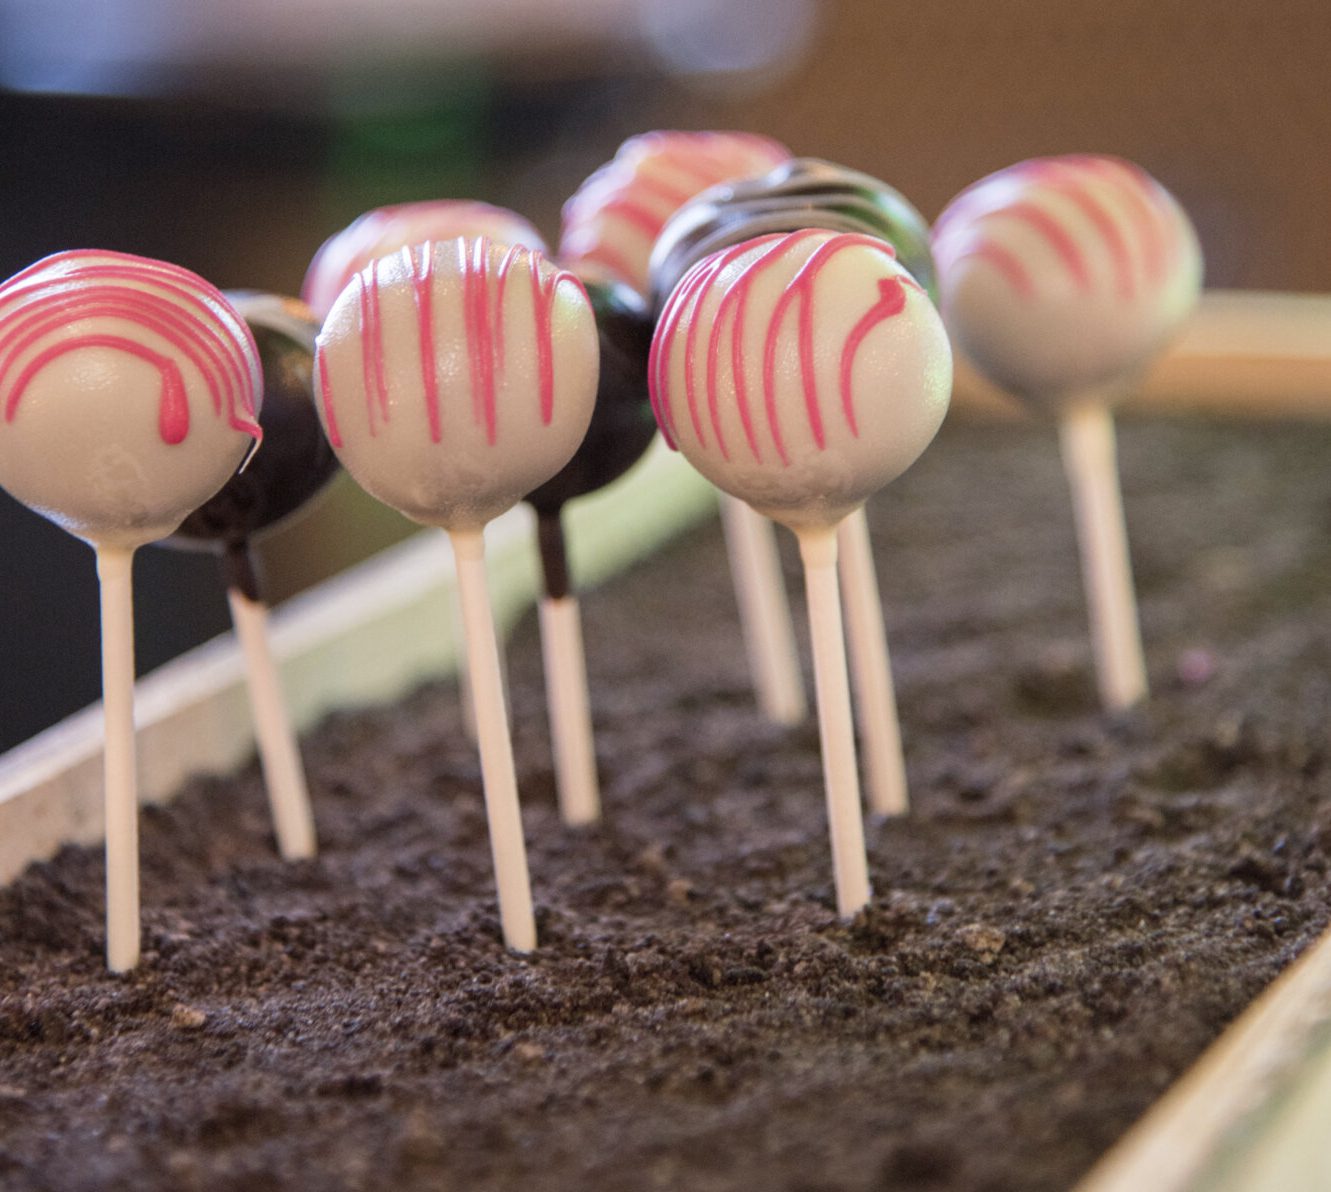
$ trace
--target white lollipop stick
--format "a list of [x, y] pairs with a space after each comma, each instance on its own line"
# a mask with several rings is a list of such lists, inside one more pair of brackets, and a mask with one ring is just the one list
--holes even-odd
[[536, 947], [536, 931], [508, 720], [502, 686], [497, 641], [485, 574], [483, 535], [478, 529], [449, 531], [456, 561], [472, 696], [475, 712], [486, 807], [503, 936], [508, 947], [523, 953]]
[[935, 307], [885, 242], [868, 236], [808, 229], [756, 238], [702, 259], [675, 286], [658, 322], [648, 373], [654, 410], [667, 441], [718, 486], [791, 528], [798, 536], [805, 574], [838, 911], [853, 916], [870, 898], [837, 566], [837, 528], [866, 498], [905, 470], [933, 438], [945, 413], [951, 382], [951, 352]]
[[722, 493], [720, 497], [721, 518], [740, 615], [742, 634], [760, 709], [772, 722], [790, 727], [802, 723], [807, 714], [807, 704], [773, 525], [744, 502]]
[[596, 399], [599, 366], [598, 335], [590, 299], [577, 279], [532, 250], [494, 244], [484, 237], [418, 245], [372, 263], [341, 293], [324, 324], [315, 352], [321, 410], [332, 447], [352, 476], [377, 497], [421, 523], [448, 531], [456, 568], [504, 942], [520, 952], [536, 947], [536, 933], [498, 646], [485, 573], [483, 527], [564, 469], [587, 433]]
[[103, 705], [105, 729], [104, 759], [107, 949], [108, 969], [122, 973], [136, 967], [140, 954], [140, 916], [138, 814], [134, 712], [135, 663], [132, 590], [133, 549], [98, 547], [96, 552], [100, 591]]
[[[458, 697], [461, 705], [463, 728], [469, 740], [475, 744], [478, 739], [477, 721], [467, 652], [465, 648], [457, 658]], [[511, 718], [508, 699], [508, 674], [507, 659], [503, 642], [497, 640], [497, 646], [500, 670], [501, 690], [504, 696], [505, 715]], [[460, 596], [454, 592], [452, 613], [454, 626], [460, 624], [462, 619]]]
[[[468, 739], [474, 744], [478, 738], [478, 732], [474, 698], [470, 676], [470, 666], [468, 653], [465, 649], [458, 655], [457, 668], [458, 696], [462, 711], [462, 723]], [[460, 594], [455, 592], [452, 604], [452, 623], [455, 627], [460, 624], [462, 619]]]
[[863, 507], [844, 518], [838, 529], [838, 556], [852, 681], [866, 769], [868, 805], [875, 814], [903, 815], [909, 808], [906, 774], [881, 600], [874, 565], [866, 515]]
[[1102, 401], [1090, 400], [1069, 404], [1059, 415], [1060, 440], [1076, 518], [1084, 583], [1088, 602], [1099, 692], [1105, 709], [1112, 712], [1123, 711], [1146, 697], [1148, 691], [1116, 461], [1115, 436], [1111, 412]]
[[595, 823], [600, 817], [600, 803], [579, 603], [574, 595], [543, 597], [539, 603], [540, 634], [560, 811], [564, 823], [575, 826]]
[[262, 601], [251, 600], [236, 587], [228, 587], [227, 593], [234, 626], [246, 665], [247, 683], [258, 750], [272, 814], [279, 851], [285, 860], [312, 858], [317, 850], [315, 828], [299, 746], [282, 692], [268, 632], [268, 609]]
[[838, 914], [848, 919], [868, 903], [870, 895], [850, 699], [837, 570], [837, 530], [820, 528], [797, 531], [804, 566], [814, 664], [819, 727]]
[[1120, 711], [1146, 697], [1147, 688], [1115, 462], [1113, 423], [1104, 397], [1142, 371], [1196, 306], [1203, 265], [1195, 230], [1174, 197], [1140, 168], [1118, 158], [1080, 154], [1030, 160], [991, 175], [959, 194], [939, 216], [932, 233], [942, 312], [958, 345], [989, 379], [1058, 417], [1063, 456], [1072, 490], [1101, 700], [1107, 711]]
[[0, 428], [0, 481], [10, 494], [95, 548], [101, 593], [106, 857], [107, 965], [114, 972], [132, 969], [140, 957], [137, 796], [134, 726], [133, 551], [175, 531], [189, 514], [220, 489], [263, 434], [256, 420], [263, 377], [255, 341], [242, 317], [219, 290], [189, 271], [162, 261], [99, 250], [80, 250], [50, 255], [0, 285], [0, 339], [13, 347], [0, 366], [0, 402], [6, 409]]

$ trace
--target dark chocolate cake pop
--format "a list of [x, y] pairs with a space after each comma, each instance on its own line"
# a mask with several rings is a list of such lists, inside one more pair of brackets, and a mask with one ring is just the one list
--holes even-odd
[[296, 512], [331, 480], [339, 466], [321, 427], [312, 394], [313, 352], [319, 325], [311, 311], [298, 300], [256, 291], [233, 291], [226, 294], [254, 333], [263, 370], [264, 392], [260, 421], [265, 436], [262, 449], [212, 498], [189, 515], [165, 545], [223, 551], [227, 585], [241, 589], [250, 600], [258, 599], [257, 582], [248, 552], [248, 540]]
[[600, 370], [596, 401], [588, 433], [574, 456], [559, 473], [525, 497], [538, 515], [541, 555], [547, 594], [555, 598], [567, 595], [570, 588], [559, 516], [566, 502], [604, 487], [628, 470], [644, 453], [657, 430], [647, 391], [647, 362], [654, 326], [643, 299], [629, 287], [617, 283], [589, 282], [586, 287], [595, 314], [600, 348]]
[[768, 233], [785, 233], [815, 227], [835, 232], [868, 234], [892, 243], [903, 266], [932, 294], [934, 287], [934, 268], [930, 250], [928, 225], [921, 214], [896, 190], [870, 175], [815, 158], [794, 158], [781, 164], [764, 176], [713, 186], [684, 204], [661, 230], [651, 257], [650, 272], [655, 305], [658, 310], [690, 265], [715, 252]]

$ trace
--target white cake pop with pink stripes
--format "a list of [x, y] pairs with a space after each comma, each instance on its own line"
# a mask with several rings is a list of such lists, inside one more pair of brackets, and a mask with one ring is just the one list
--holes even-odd
[[1187, 216], [1172, 195], [1140, 167], [1112, 156], [1072, 155], [1028, 160], [988, 176], [961, 192], [938, 217], [932, 236], [943, 317], [959, 349], [993, 380], [1018, 395], [1046, 406], [1109, 384], [1148, 361], [1195, 306], [1201, 284], [1202, 262], [1197, 237]]
[[686, 272], [665, 301], [647, 370], [654, 410], [665, 437], [713, 484], [796, 533], [805, 573], [836, 901], [843, 918], [855, 915], [870, 898], [837, 566], [840, 527], [870, 495], [910, 466], [933, 438], [948, 407], [952, 377], [950, 344], [932, 302], [886, 241], [870, 235], [807, 229], [760, 236], [705, 257]]
[[263, 389], [255, 339], [242, 318], [217, 289], [189, 270], [161, 261], [105, 250], [75, 250], [50, 255], [0, 285], [0, 483], [15, 497], [87, 542], [132, 548], [171, 534], [186, 515], [220, 489], [261, 437], [256, 408]]
[[353, 277], [373, 261], [408, 245], [452, 239], [459, 236], [487, 236], [500, 243], [521, 245], [546, 252], [546, 246], [538, 230], [517, 213], [481, 201], [444, 199], [413, 202], [381, 207], [364, 213], [344, 229], [330, 237], [315, 254], [304, 278], [301, 297], [321, 320]]
[[590, 302], [579, 279], [529, 248], [461, 237], [448, 242], [419, 244], [373, 261], [352, 279], [329, 313], [318, 339], [316, 366], [321, 411], [330, 442], [345, 467], [368, 492], [420, 523], [451, 528], [480, 528], [558, 472], [572, 456], [586, 433], [595, 399], [598, 371], [598, 339]]
[[833, 525], [912, 464], [934, 436], [948, 407], [952, 355], [934, 304], [884, 241], [871, 236], [810, 229], [756, 238], [707, 257], [683, 276], [662, 312], [648, 369], [655, 412], [664, 434], [713, 484], [788, 526]]

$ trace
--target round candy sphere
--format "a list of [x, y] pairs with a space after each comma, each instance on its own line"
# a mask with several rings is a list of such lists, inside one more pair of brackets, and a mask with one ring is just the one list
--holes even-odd
[[1173, 196], [1138, 166], [1109, 156], [1076, 155], [1029, 160], [984, 178], [956, 197], [938, 218], [932, 234], [944, 320], [960, 349], [991, 379], [1018, 395], [1045, 407], [1117, 379], [1151, 357], [1196, 304], [1202, 277], [1201, 254], [1193, 226]]
[[328, 484], [338, 470], [337, 460], [323, 432], [313, 396], [313, 359], [319, 322], [307, 306], [296, 299], [255, 291], [228, 291], [225, 295], [245, 320], [255, 338], [263, 373], [263, 397], [259, 421], [264, 433], [264, 446], [244, 470], [234, 475], [219, 492], [187, 516], [166, 544], [205, 549], [239, 545], [296, 512]]
[[929, 242], [929, 227], [923, 216], [897, 190], [866, 174], [816, 158], [795, 158], [782, 162], [767, 174], [713, 186], [687, 202], [668, 220], [657, 239], [649, 261], [652, 289], [659, 307], [690, 266], [712, 253], [761, 235], [812, 228], [877, 236], [892, 244], [902, 265], [932, 294], [934, 287], [934, 267]]
[[951, 350], [933, 303], [884, 241], [869, 236], [812, 230], [761, 237], [710, 256], [690, 269], [667, 301], [654, 338], [649, 377], [656, 417], [668, 441], [714, 484], [774, 520], [795, 528], [834, 525], [912, 463], [934, 437], [948, 406], [951, 384]]
[[580, 281], [528, 247], [500, 245], [482, 237], [416, 245], [375, 261], [357, 275], [335, 303], [318, 338], [316, 372], [325, 430], [343, 465], [368, 492], [419, 522], [452, 530], [476, 530], [556, 474], [574, 454], [590, 423], [598, 376], [597, 330], [590, 302]]
[[185, 516], [224, 485], [262, 434], [256, 419], [262, 381], [257, 351], [248, 326], [219, 290], [188, 270], [159, 261], [104, 250], [60, 252], [34, 264], [0, 287], [0, 483], [18, 499], [80, 538], [102, 546], [130, 548], [170, 535]]
[[396, 251], [404, 245], [452, 239], [458, 236], [487, 236], [504, 244], [519, 244], [545, 252], [547, 248], [540, 234], [529, 222], [510, 210], [473, 200], [428, 200], [381, 207], [365, 213], [327, 240], [315, 254], [304, 278], [301, 297], [320, 319], [326, 316], [336, 299], [353, 277], [373, 260]]
[[742, 132], [657, 130], [628, 138], [612, 160], [590, 175], [564, 206], [558, 258], [584, 278], [618, 281], [645, 295], [649, 289], [648, 261], [655, 241], [666, 220], [686, 201], [712, 185], [732, 179], [763, 173], [791, 155], [785, 147], [767, 137]]
[[527, 495], [526, 500], [541, 514], [555, 514], [567, 501], [600, 489], [619, 477], [641, 457], [658, 431], [647, 392], [647, 364], [654, 326], [644, 300], [630, 288], [612, 283], [588, 282], [586, 288], [596, 320], [600, 349], [600, 370], [595, 406], [586, 436], [570, 461], [551, 479]]

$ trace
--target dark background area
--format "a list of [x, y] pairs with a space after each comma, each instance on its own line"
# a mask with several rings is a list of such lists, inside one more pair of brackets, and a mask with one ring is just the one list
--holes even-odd
[[[1331, 24], [1324, 3], [1093, 3], [1088, 0], [887, 4], [856, 0], [815, 6], [795, 0], [673, 5], [669, 19], [643, 1], [423, 6], [393, 4], [361, 10], [304, 0], [234, 8], [235, 24], [166, 35], [154, 57], [152, 31], [184, 16], [144, 0], [99, 6], [137, 35], [130, 56], [117, 41], [101, 61], [82, 4], [10, 0], [0, 12], [0, 278], [62, 248], [104, 247], [172, 260], [223, 286], [297, 292], [308, 260], [321, 241], [371, 205], [428, 197], [479, 197], [521, 211], [556, 243], [560, 203], [628, 135], [651, 127], [747, 128], [887, 179], [932, 219], [951, 195], [983, 174], [1034, 154], [1106, 151], [1136, 159], [1176, 193], [1199, 225], [1211, 286], [1317, 291], [1331, 290], [1329, 183]], [[0, 494], [0, 749], [98, 696], [96, 584], [89, 549]], [[283, 598], [409, 531], [409, 525], [341, 482], [313, 515], [269, 539], [263, 551], [273, 597]], [[228, 627], [213, 559], [148, 547], [135, 565], [140, 672]], [[241, 28], [261, 10], [272, 24]]]

